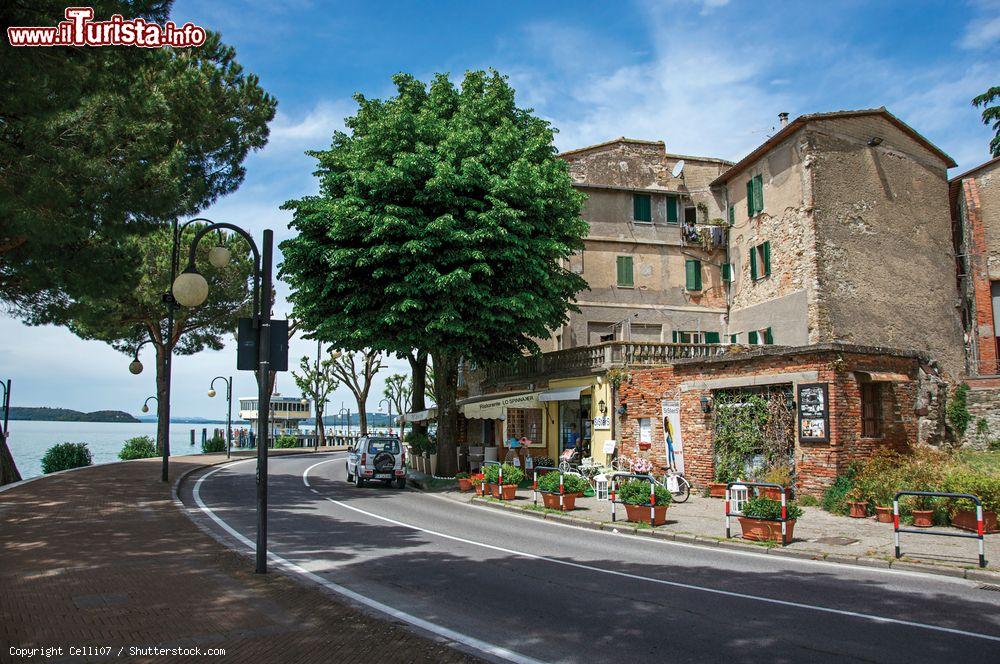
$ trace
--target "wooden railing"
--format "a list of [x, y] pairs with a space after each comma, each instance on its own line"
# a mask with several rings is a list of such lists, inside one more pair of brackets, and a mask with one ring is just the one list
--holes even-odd
[[723, 353], [728, 346], [724, 344], [693, 344], [646, 342], [622, 342], [616, 341], [521, 357], [511, 361], [482, 367], [480, 377], [483, 383], [498, 384], [512, 382], [527, 381], [544, 376], [555, 377], [601, 372], [614, 367], [628, 366], [649, 366], [668, 365], [680, 359], [716, 356]]

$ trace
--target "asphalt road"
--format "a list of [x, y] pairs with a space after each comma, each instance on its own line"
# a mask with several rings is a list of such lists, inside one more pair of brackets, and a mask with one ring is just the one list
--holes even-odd
[[[975, 582], [906, 572], [844, 566], [665, 542], [565, 526], [480, 507], [460, 504], [443, 497], [375, 485], [359, 489], [346, 483], [342, 453], [271, 458], [269, 528], [273, 565], [287, 565], [290, 570], [405, 621], [449, 639], [490, 660], [532, 662], [869, 662], [1000, 663], [1000, 592], [982, 589]], [[184, 503], [201, 511], [199, 518], [239, 549], [255, 539], [254, 463], [242, 462], [197, 473], [181, 487]]]

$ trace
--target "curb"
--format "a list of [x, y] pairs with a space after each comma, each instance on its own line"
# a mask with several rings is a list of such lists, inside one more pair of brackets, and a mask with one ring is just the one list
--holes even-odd
[[469, 503], [512, 512], [542, 520], [552, 520], [566, 525], [621, 534], [634, 535], [700, 546], [720, 548], [835, 564], [867, 567], [881, 569], [892, 569], [953, 578], [961, 578], [979, 583], [1000, 584], [1000, 572], [975, 568], [950, 567], [918, 563], [910, 560], [887, 560], [878, 558], [846, 556], [809, 551], [791, 550], [778, 547], [766, 547], [744, 544], [737, 540], [716, 539], [676, 532], [657, 530], [616, 523], [590, 521], [567, 515], [537, 512], [512, 504], [494, 502], [474, 496]]

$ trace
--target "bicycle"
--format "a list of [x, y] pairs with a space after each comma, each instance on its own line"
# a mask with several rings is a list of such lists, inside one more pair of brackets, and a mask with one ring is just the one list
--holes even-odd
[[[660, 469], [666, 471], [665, 474], [654, 478], [657, 482], [672, 494], [674, 502], [683, 503], [689, 499], [691, 491], [691, 483], [685, 478], [683, 474], [670, 466], [664, 466]], [[670, 488], [670, 481], [674, 477], [677, 482], [677, 486], [676, 490]]]

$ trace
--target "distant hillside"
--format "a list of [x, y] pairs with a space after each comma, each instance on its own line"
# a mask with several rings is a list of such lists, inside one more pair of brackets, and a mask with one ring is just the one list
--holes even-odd
[[70, 409], [42, 407], [11, 407], [9, 418], [13, 420], [44, 421], [93, 422], [110, 422], [133, 423], [140, 422], [127, 412], [112, 410], [103, 410], [86, 413]]

